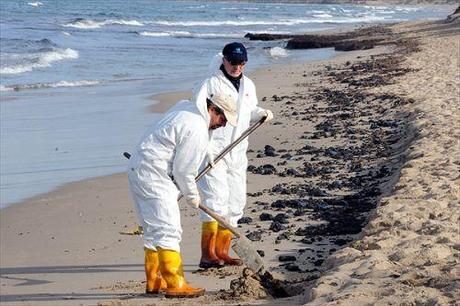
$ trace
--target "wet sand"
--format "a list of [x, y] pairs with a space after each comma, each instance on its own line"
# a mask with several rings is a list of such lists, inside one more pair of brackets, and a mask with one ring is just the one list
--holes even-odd
[[[441, 304], [453, 303], [460, 298], [458, 277], [459, 165], [459, 40], [458, 21], [450, 23], [432, 22], [391, 26], [393, 44], [363, 51], [345, 52], [333, 60], [293, 66], [274, 66], [249, 74], [256, 84], [261, 105], [274, 111], [275, 119], [250, 136], [248, 187], [248, 204], [241, 228], [263, 253], [266, 266], [292, 296], [275, 300], [269, 297], [254, 300], [267, 294], [254, 282], [248, 281], [242, 289], [236, 281], [230, 291], [230, 282], [241, 275], [242, 268], [200, 271], [197, 266], [199, 259], [200, 222], [196, 211], [183, 204], [181, 209], [184, 232], [182, 251], [187, 279], [194, 285], [206, 287], [208, 295], [190, 300], [168, 300], [161, 297], [144, 297], [143, 253], [141, 238], [136, 235], [123, 235], [136, 227], [136, 218], [130, 198], [125, 173], [69, 184], [55, 191], [1, 210], [1, 302], [5, 305], [129, 305], [263, 304], [267, 305], [336, 304], [351, 305], [431, 302]], [[155, 96], [161, 103], [151, 110], [159, 112], [189, 93]]]

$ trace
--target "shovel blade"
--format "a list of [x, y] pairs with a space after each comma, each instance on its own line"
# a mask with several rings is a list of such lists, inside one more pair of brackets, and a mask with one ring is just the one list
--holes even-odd
[[242, 259], [249, 269], [251, 269], [255, 274], [263, 268], [263, 260], [260, 256], [258, 252], [253, 248], [253, 244], [249, 239], [244, 236], [242, 236], [236, 239], [235, 238], [232, 248], [238, 256]]

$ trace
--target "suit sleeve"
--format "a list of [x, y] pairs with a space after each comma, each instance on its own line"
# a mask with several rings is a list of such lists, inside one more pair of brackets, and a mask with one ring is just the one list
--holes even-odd
[[252, 91], [250, 96], [251, 96], [253, 100], [251, 104], [253, 106], [251, 110], [251, 122], [255, 122], [260, 120], [265, 114], [265, 109], [259, 106], [258, 105], [258, 101], [255, 86], [251, 81], [251, 85], [252, 85], [250, 89]]
[[199, 199], [199, 194], [195, 179], [199, 168], [205, 156], [208, 143], [208, 130], [203, 126], [194, 126], [190, 124], [186, 130], [182, 132], [175, 150], [175, 155], [172, 168], [172, 172], [176, 183], [186, 200]]

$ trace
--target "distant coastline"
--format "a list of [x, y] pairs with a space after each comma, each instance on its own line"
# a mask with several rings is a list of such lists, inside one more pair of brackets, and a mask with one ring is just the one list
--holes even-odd
[[[459, 0], [282, 0], [248, 0], [244, 1], [238, 0], [219, 0], [219, 2], [247, 2], [270, 3], [288, 3], [311, 4], [349, 4], [360, 5], [358, 4], [367, 5], [452, 5], [459, 4]], [[216, 2], [213, 0], [204, 0], [204, 2]]]

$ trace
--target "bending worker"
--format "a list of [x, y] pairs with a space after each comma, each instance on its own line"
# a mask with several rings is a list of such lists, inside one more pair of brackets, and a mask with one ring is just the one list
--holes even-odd
[[[235, 42], [226, 45], [223, 49], [222, 54], [218, 55], [213, 75], [202, 84], [195, 94], [197, 101], [203, 101], [206, 97], [207, 87], [210, 81], [220, 81], [237, 101], [238, 125], [234, 126], [227, 126], [213, 133], [208, 158], [212, 161], [214, 156], [216, 156], [241, 135], [249, 126], [251, 121], [257, 121], [266, 115], [266, 122], [274, 118], [271, 111], [259, 107], [254, 83], [243, 74], [244, 67], [248, 59], [246, 49], [243, 44]], [[243, 212], [246, 202], [246, 174], [248, 163], [246, 153], [249, 141], [245, 139], [230, 152], [226, 155], [224, 159], [213, 167], [198, 183], [203, 197], [203, 204], [208, 207], [227, 220], [232, 226], [237, 226], [237, 221], [243, 216]], [[218, 225], [217, 221], [201, 211], [202, 229], [202, 238], [201, 242], [202, 254], [199, 266], [203, 268], [218, 267], [225, 265], [242, 265], [242, 259], [230, 257], [228, 253], [230, 248], [232, 233], [227, 229]]]
[[218, 80], [210, 80], [207, 84], [207, 91], [204, 100], [194, 103], [185, 100], [180, 102], [167, 112], [162, 119], [147, 132], [141, 141], [136, 147], [131, 157], [128, 172], [129, 184], [144, 234], [143, 238], [145, 253], [146, 293], [155, 294], [165, 290], [165, 297], [194, 297], [204, 294], [204, 289], [190, 287], [185, 280], [180, 253], [180, 244], [182, 232], [178, 202], [179, 192], [183, 194], [186, 202], [194, 207], [199, 207], [200, 197], [195, 179], [199, 167], [205, 157], [210, 137], [210, 131], [221, 127], [225, 127], [227, 122], [233, 125], [237, 126], [236, 111], [236, 101], [225, 85]]

